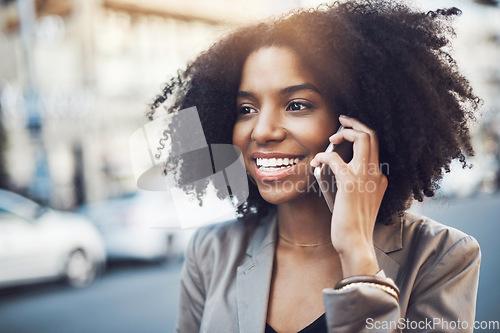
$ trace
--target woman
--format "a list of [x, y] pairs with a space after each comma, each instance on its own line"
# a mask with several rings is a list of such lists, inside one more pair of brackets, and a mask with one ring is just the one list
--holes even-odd
[[[473, 155], [467, 123], [480, 103], [466, 80], [460, 75], [452, 58], [443, 50], [452, 32], [446, 17], [460, 13], [456, 8], [420, 14], [394, 1], [353, 1], [315, 10], [295, 12], [275, 21], [241, 29], [223, 39], [202, 54], [170, 83], [152, 105], [149, 116], [152, 120], [155, 110], [167, 99], [175, 94], [174, 111], [196, 105], [209, 143], [232, 143], [241, 149], [251, 186], [249, 199], [239, 208], [240, 218], [236, 221], [199, 230], [191, 242], [182, 274], [178, 332], [323, 332], [472, 331], [480, 258], [478, 243], [471, 237], [426, 218], [405, 213], [411, 200], [432, 196], [444, 171], [448, 171], [451, 160], [457, 158], [465, 165], [465, 154]], [[335, 174], [337, 190], [332, 213], [322, 197], [314, 180], [313, 168], [321, 164], [327, 165]], [[338, 144], [352, 142], [353, 160], [344, 161], [337, 152], [324, 153], [328, 143]], [[204, 189], [187, 189], [202, 197]]]

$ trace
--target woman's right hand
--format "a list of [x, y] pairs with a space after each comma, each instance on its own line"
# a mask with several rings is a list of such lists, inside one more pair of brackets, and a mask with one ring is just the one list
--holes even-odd
[[344, 277], [359, 275], [375, 275], [379, 270], [373, 244], [373, 232], [378, 212], [386, 189], [388, 184], [387, 177], [380, 172], [379, 161], [378, 139], [374, 130], [354, 118], [342, 116], [338, 119], [345, 128], [330, 137], [330, 142], [337, 145], [346, 140], [352, 142], [354, 154], [352, 160], [347, 163], [335, 152], [327, 153], [318, 153], [310, 164], [314, 167], [321, 163], [329, 165], [335, 175], [337, 189], [331, 223], [331, 237], [332, 243], [340, 257]]

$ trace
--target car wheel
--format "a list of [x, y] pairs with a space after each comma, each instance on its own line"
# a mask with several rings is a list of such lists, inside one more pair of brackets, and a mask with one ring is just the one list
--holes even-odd
[[87, 256], [83, 250], [76, 250], [69, 254], [65, 269], [65, 277], [66, 281], [70, 286], [78, 288], [85, 287], [92, 283], [96, 275], [96, 264]]

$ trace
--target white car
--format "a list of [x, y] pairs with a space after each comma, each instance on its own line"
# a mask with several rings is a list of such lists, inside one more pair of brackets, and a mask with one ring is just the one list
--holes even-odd
[[168, 259], [174, 259], [182, 257], [188, 242], [195, 230], [177, 230], [173, 228], [164, 228], [165, 225], [174, 225], [175, 211], [170, 207], [166, 194], [159, 192], [138, 191], [137, 193], [123, 197], [100, 202], [96, 202], [85, 205], [79, 211], [90, 219], [100, 231], [105, 243], [108, 261], [127, 260], [133, 260], [155, 262], [161, 262]]
[[41, 206], [26, 198], [8, 191], [0, 190], [0, 288], [49, 280], [65, 279], [72, 287], [83, 287], [88, 285], [93, 281], [105, 264], [105, 250], [102, 239], [95, 227], [85, 218], [77, 214], [57, 211]]

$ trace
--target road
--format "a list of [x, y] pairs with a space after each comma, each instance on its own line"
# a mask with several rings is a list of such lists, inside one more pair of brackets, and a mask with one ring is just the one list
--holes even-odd
[[[177, 314], [179, 279], [181, 262], [158, 265], [123, 265], [109, 269], [101, 279], [87, 289], [77, 290], [54, 284], [5, 291], [0, 293], [0, 333], [51, 333], [55, 332], [76, 333], [153, 332], [172, 332]], [[498, 258], [500, 254], [500, 195], [478, 196], [466, 199], [428, 201], [427, 204], [414, 206], [412, 210], [422, 213], [438, 221], [458, 228], [474, 236], [482, 246], [482, 261], [476, 320], [500, 320], [500, 289], [497, 284], [500, 279], [500, 266]], [[483, 332], [497, 332], [500, 330], [486, 330]]]
[[158, 265], [131, 264], [111, 267], [101, 279], [86, 289], [71, 289], [63, 285], [53, 284], [40, 285], [28, 288], [18, 288], [0, 293], [0, 333], [75, 333], [152, 332], [173, 332], [177, 310], [179, 281], [181, 262]]

